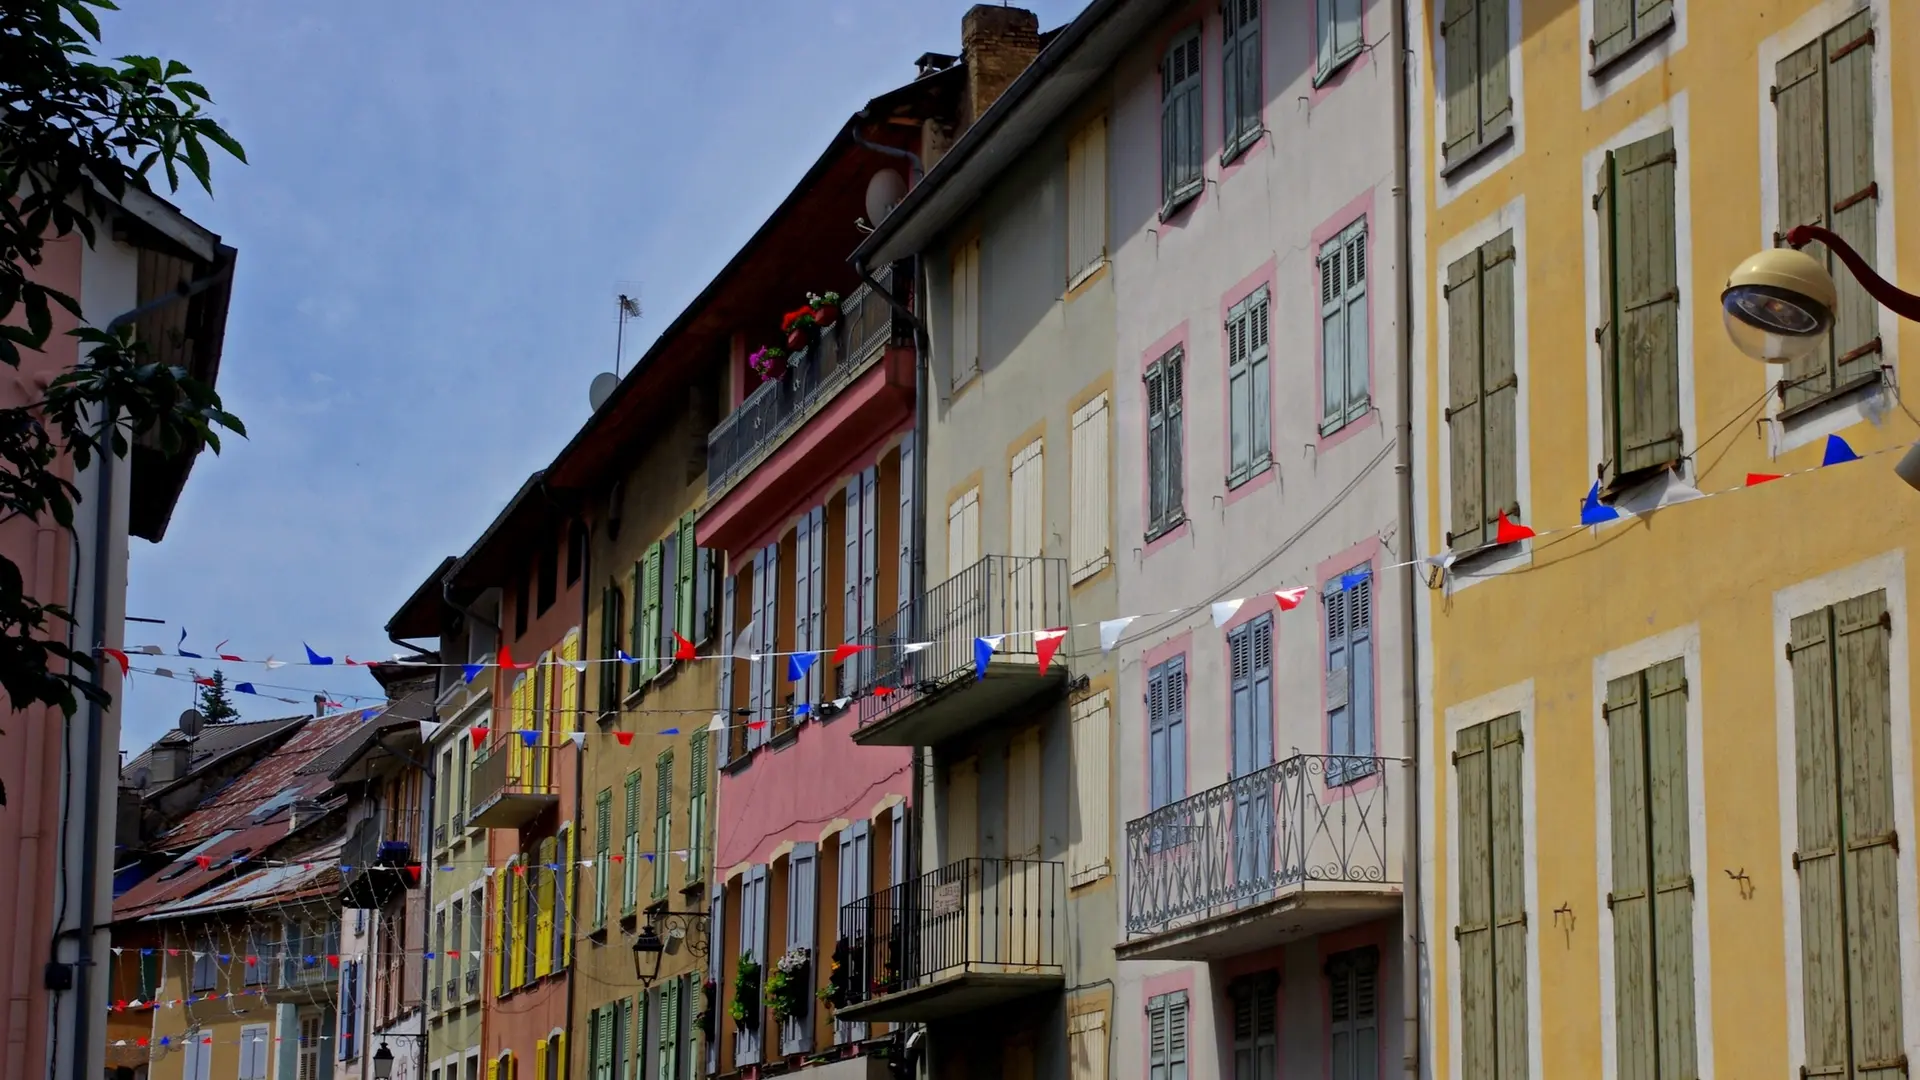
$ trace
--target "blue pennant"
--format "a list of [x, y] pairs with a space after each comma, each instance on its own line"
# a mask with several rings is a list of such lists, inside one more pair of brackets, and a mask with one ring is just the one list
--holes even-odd
[[1596, 480], [1581, 505], [1580, 519], [1581, 525], [1595, 525], [1621, 518], [1621, 512], [1616, 508], [1600, 501], [1599, 484]]
[[235, 685], [234, 690], [237, 692], [247, 694], [257, 694], [258, 692], [251, 682], [243, 682]]
[[308, 645], [303, 643], [308, 659], [309, 665], [320, 666], [332, 665], [334, 661], [332, 657], [319, 655]]
[[485, 664], [467, 664], [463, 666], [463, 684], [471, 684], [485, 668]]
[[1828, 466], [1860, 460], [1859, 454], [1842, 438], [1836, 434], [1830, 434], [1826, 441], [1822, 465]]
[[794, 653], [789, 659], [787, 679], [791, 682], [798, 682], [805, 678], [808, 672], [818, 658], [818, 653]]

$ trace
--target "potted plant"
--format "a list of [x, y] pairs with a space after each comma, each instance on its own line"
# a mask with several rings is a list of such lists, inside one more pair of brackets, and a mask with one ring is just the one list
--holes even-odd
[[712, 978], [703, 981], [701, 1008], [696, 1018], [696, 1025], [702, 1037], [706, 1042], [711, 1043], [715, 1035], [715, 1022], [717, 987]]
[[786, 351], [776, 346], [764, 346], [750, 355], [748, 361], [750, 368], [761, 375], [762, 382], [777, 380], [783, 377], [787, 371]]
[[768, 1005], [776, 1016], [783, 1020], [796, 1020], [804, 1018], [807, 1008], [807, 989], [810, 955], [804, 947], [794, 946], [778, 959], [775, 970], [766, 980], [766, 994]]
[[808, 295], [809, 306], [812, 308], [817, 325], [822, 329], [830, 328], [836, 323], [841, 314], [840, 310], [841, 296], [835, 292], [829, 291], [824, 293]]
[[837, 940], [830, 958], [828, 977], [825, 984], [817, 993], [818, 998], [832, 1008], [841, 1008], [849, 1003], [847, 965], [849, 954], [848, 942], [844, 937]]
[[787, 341], [790, 349], [797, 351], [806, 347], [819, 324], [814, 313], [814, 308], [810, 305], [789, 311], [782, 319], [782, 331], [787, 334]]
[[736, 970], [733, 999], [729, 1006], [729, 1015], [739, 1029], [746, 1030], [757, 1029], [761, 1010], [761, 969], [751, 955], [743, 952]]

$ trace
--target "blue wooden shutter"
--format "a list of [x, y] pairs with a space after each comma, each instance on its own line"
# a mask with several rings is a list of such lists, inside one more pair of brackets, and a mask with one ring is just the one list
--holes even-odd
[[1167, 740], [1165, 692], [1166, 663], [1151, 668], [1148, 677], [1147, 702], [1149, 737], [1149, 768], [1150, 776], [1149, 809], [1156, 809], [1169, 803], [1171, 787], [1169, 776], [1171, 755]]
[[[1325, 681], [1325, 707], [1328, 718], [1328, 753], [1337, 757], [1351, 754], [1353, 746], [1350, 703], [1352, 687], [1347, 636], [1350, 593], [1341, 587], [1339, 578], [1327, 583], [1324, 591], [1326, 668]], [[1346, 762], [1336, 760], [1329, 763], [1328, 773], [1330, 782], [1337, 782]]]
[[897, 571], [897, 600], [899, 608], [906, 609], [913, 599], [914, 526], [917, 520], [915, 486], [917, 482], [914, 437], [910, 431], [904, 438], [899, 451], [900, 489], [899, 520], [899, 555]]
[[869, 466], [859, 477], [861, 488], [861, 593], [859, 626], [861, 633], [870, 639], [877, 624], [878, 581], [878, 466]]
[[[806, 950], [811, 955], [816, 952], [815, 933], [817, 890], [817, 869], [816, 846], [812, 843], [797, 843], [789, 857], [789, 876], [787, 913], [788, 947]], [[804, 993], [802, 997], [804, 1016], [782, 1023], [782, 1053], [803, 1053], [811, 1050], [813, 1045], [812, 993]], [[809, 974], [821, 969], [817, 956], [809, 967]]]
[[735, 645], [735, 578], [729, 575], [722, 579], [720, 613], [720, 651], [723, 658], [719, 664], [716, 712], [727, 726], [727, 730], [720, 732], [718, 742], [718, 763], [723, 766], [729, 762], [731, 755], [731, 731], [736, 721], [733, 711], [733, 681], [737, 661], [733, 657]]
[[1229, 658], [1232, 748], [1231, 775], [1238, 777], [1254, 770], [1253, 700], [1251, 678], [1251, 624], [1245, 624], [1229, 633], [1227, 642]]
[[1167, 740], [1169, 751], [1169, 775], [1168, 792], [1170, 801], [1184, 798], [1186, 778], [1186, 698], [1185, 655], [1180, 655], [1168, 660], [1168, 670], [1165, 679], [1165, 701]]
[[1165, 523], [1167, 504], [1167, 431], [1165, 404], [1164, 358], [1149, 367], [1144, 377], [1147, 406], [1148, 481], [1149, 487], [1147, 531], [1150, 536]]
[[[826, 510], [824, 505], [814, 507], [811, 514], [813, 538], [809, 556], [810, 565], [807, 571], [810, 590], [808, 602], [809, 628], [808, 649], [821, 650], [825, 648], [826, 562], [826, 545], [827, 541]], [[809, 672], [807, 701], [818, 702], [824, 698], [825, 673], [822, 665], [816, 664]]]
[[1274, 734], [1273, 711], [1274, 704], [1273, 671], [1273, 623], [1271, 615], [1263, 615], [1250, 624], [1251, 686], [1253, 742], [1253, 768], [1258, 769], [1271, 765], [1274, 759]]
[[[816, 545], [824, 542], [824, 534], [815, 534], [813, 514], [809, 511], [799, 517], [795, 532], [795, 549], [794, 628], [793, 649], [799, 653], [814, 647], [811, 642], [812, 614], [814, 552]], [[810, 678], [804, 678], [790, 687], [795, 702], [809, 702], [815, 700], [810, 689]], [[777, 678], [784, 680], [786, 674], [783, 670]]]
[[[1350, 735], [1349, 753], [1365, 758], [1375, 754], [1374, 679], [1374, 652], [1371, 635], [1371, 586], [1373, 578], [1369, 575], [1360, 579], [1348, 592], [1347, 616], [1348, 668], [1350, 676], [1350, 697], [1349, 701]], [[1349, 767], [1350, 776], [1356, 771], [1372, 772], [1372, 763], [1356, 762]]]

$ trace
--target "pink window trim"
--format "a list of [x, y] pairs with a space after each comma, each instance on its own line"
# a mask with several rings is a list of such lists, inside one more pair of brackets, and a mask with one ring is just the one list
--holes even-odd
[[1222, 480], [1231, 475], [1231, 428], [1232, 414], [1229, 372], [1229, 344], [1225, 330], [1230, 309], [1264, 286], [1269, 294], [1268, 424], [1269, 466], [1245, 478], [1239, 485], [1225, 487], [1224, 504], [1230, 506], [1274, 481], [1277, 471], [1271, 460], [1277, 432], [1274, 416], [1275, 385], [1271, 327], [1274, 321], [1272, 315], [1278, 304], [1277, 259], [1270, 259], [1221, 296], [1217, 324], [1220, 328], [1220, 359], [1222, 375], [1221, 400], [1225, 422], [1222, 427]]
[[[1310, 90], [1309, 101], [1310, 109], [1343, 85], [1345, 81], [1371, 62], [1372, 49], [1364, 45], [1368, 40], [1367, 5], [1363, 3], [1361, 9], [1360, 39], [1362, 46], [1359, 52], [1339, 65], [1331, 76]], [[1318, 78], [1318, 42], [1317, 5], [1302, 5], [1301, 10], [1306, 14], [1307, 22], [1305, 37], [1311, 51], [1309, 63]]]
[[[1140, 369], [1142, 390], [1141, 407], [1142, 459], [1141, 490], [1142, 532], [1143, 538], [1148, 527], [1151, 504], [1150, 481], [1151, 466], [1148, 406], [1144, 390], [1144, 380], [1148, 367], [1177, 347], [1182, 351], [1183, 374], [1183, 421], [1181, 438], [1182, 488], [1183, 504], [1188, 492], [1187, 476], [1188, 448], [1185, 384], [1187, 380], [1185, 373], [1192, 365], [1193, 353], [1189, 345], [1189, 320], [1182, 320], [1177, 327], [1152, 343], [1143, 354]], [[1144, 544], [1142, 558], [1148, 558], [1188, 533], [1190, 521], [1182, 505], [1183, 520], [1174, 528]]]
[[[1330, 987], [1325, 972], [1326, 963], [1337, 953], [1372, 946], [1379, 952], [1379, 975], [1386, 975], [1389, 965], [1389, 946], [1396, 939], [1387, 921], [1375, 921], [1322, 934], [1317, 938], [1319, 959], [1319, 995], [1322, 1014], [1322, 1032], [1330, 1032], [1332, 1023]], [[1374, 1076], [1385, 1076], [1387, 1031], [1382, 1027], [1377, 1030], [1376, 1049], [1379, 1056], [1379, 1063]], [[1381, 1000], [1386, 983], [1385, 978], [1375, 978], [1376, 1024], [1386, 1013]], [[1331, 1075], [1331, 1038], [1322, 1043], [1323, 1075]]]
[[[1368, 593], [1374, 616], [1369, 623], [1375, 628], [1373, 673], [1374, 689], [1373, 744], [1376, 756], [1381, 757], [1380, 691], [1380, 638], [1378, 632], [1380, 552], [1382, 546], [1378, 536], [1370, 536], [1337, 555], [1318, 563], [1315, 572], [1315, 614], [1321, 625], [1317, 637], [1320, 649], [1320, 719], [1323, 754], [1332, 754], [1330, 719], [1326, 705], [1328, 674], [1324, 658], [1327, 644], [1324, 595], [1327, 585], [1363, 564], [1368, 565], [1375, 586]], [[1320, 796], [1323, 806], [1340, 799], [1366, 793], [1383, 782], [1383, 770], [1378, 770], [1360, 780], [1337, 787], [1324, 787]]]
[[[1378, 389], [1374, 359], [1375, 334], [1372, 326], [1377, 309], [1373, 273], [1377, 263], [1377, 231], [1374, 213], [1375, 193], [1371, 186], [1314, 229], [1310, 240], [1313, 257], [1306, 262], [1310, 279], [1307, 295], [1312, 298], [1314, 374], [1315, 397], [1312, 411], [1317, 450], [1326, 451], [1379, 422]], [[1369, 394], [1376, 399], [1372, 408], [1363, 416], [1328, 435], [1319, 435], [1320, 410], [1324, 401], [1324, 334], [1320, 322], [1319, 251], [1326, 243], [1346, 228], [1365, 219], [1367, 249], [1365, 283], [1369, 304], [1367, 371]]]
[[[1141, 688], [1143, 704], [1149, 701], [1148, 689], [1150, 673], [1153, 668], [1177, 656], [1186, 656], [1184, 668], [1190, 689], [1193, 675], [1192, 631], [1188, 630], [1143, 651], [1141, 662]], [[1151, 714], [1143, 708], [1142, 746], [1143, 750], [1141, 815], [1151, 811]], [[1181, 790], [1188, 795], [1193, 794], [1190, 787], [1192, 774], [1191, 735], [1192, 712], [1189, 708], [1183, 724], [1183, 732], [1189, 753], [1182, 754], [1186, 767], [1183, 773]]]
[[1185, 990], [1187, 996], [1188, 1056], [1188, 1075], [1194, 1075], [1193, 1065], [1195, 1041], [1193, 1037], [1196, 1001], [1194, 967], [1188, 966], [1178, 970], [1145, 977], [1141, 983], [1140, 1014], [1143, 1062], [1151, 1061], [1151, 1025], [1145, 1021], [1148, 1004], [1153, 998]]

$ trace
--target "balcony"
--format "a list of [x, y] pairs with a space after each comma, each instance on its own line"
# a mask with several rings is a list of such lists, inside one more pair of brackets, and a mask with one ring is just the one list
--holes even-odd
[[840, 927], [847, 959], [844, 998], [835, 1011], [836, 1019], [848, 1022], [924, 1022], [956, 1016], [1064, 986], [1066, 873], [1064, 863], [1033, 860], [965, 859], [842, 906]]
[[468, 827], [494, 829], [515, 829], [527, 824], [557, 803], [558, 795], [552, 776], [553, 752], [544, 745], [526, 746], [516, 732], [505, 732], [506, 738], [496, 739], [471, 766], [471, 797], [473, 801], [467, 820]]
[[1380, 918], [1401, 909], [1401, 824], [1390, 816], [1390, 796], [1403, 764], [1393, 759], [1302, 754], [1166, 806], [1127, 824], [1125, 941], [1115, 948], [1120, 960], [1218, 960]]
[[340, 949], [338, 921], [324, 927], [291, 927], [279, 944], [282, 957], [277, 975], [261, 992], [268, 1004], [307, 1004], [330, 999], [337, 991], [338, 970], [335, 965]]
[[[715, 500], [757, 465], [884, 352], [885, 345], [897, 340], [910, 340], [910, 329], [885, 298], [864, 284], [843, 301], [841, 318], [808, 348], [788, 358], [788, 372], [783, 378], [762, 383], [709, 434], [707, 455], [708, 499]], [[891, 292], [894, 272], [886, 267], [874, 279]]]
[[362, 819], [353, 829], [341, 852], [342, 906], [349, 909], [379, 909], [406, 890], [419, 887], [421, 862], [414, 858], [409, 843], [385, 839], [383, 821], [377, 816]]
[[[1030, 708], [1043, 699], [1062, 692], [1068, 680], [1066, 657], [1058, 654], [1042, 676], [1032, 631], [1067, 625], [1068, 570], [1064, 559], [989, 555], [901, 609], [858, 642], [879, 646], [864, 656], [859, 689], [888, 688], [889, 693], [859, 696], [856, 742], [868, 745], [934, 746]], [[977, 665], [976, 638], [1005, 635], [981, 674]], [[900, 645], [928, 643], [910, 654]]]

